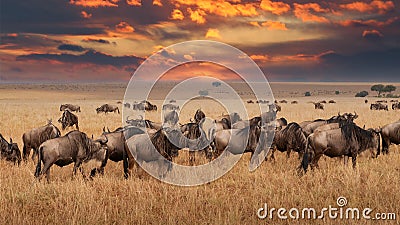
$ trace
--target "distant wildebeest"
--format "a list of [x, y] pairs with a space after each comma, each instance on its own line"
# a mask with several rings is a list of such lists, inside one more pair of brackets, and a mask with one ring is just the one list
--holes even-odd
[[291, 104], [298, 104], [298, 101], [292, 101]]
[[[380, 134], [372, 129], [368, 130], [365, 130], [357, 126], [353, 123], [348, 123], [337, 129], [330, 130], [314, 133], [308, 139], [308, 141], [305, 154], [303, 155], [303, 159], [299, 168], [307, 171], [309, 163], [312, 169], [318, 166], [318, 161], [323, 154], [329, 157], [339, 157], [343, 156], [352, 158], [353, 169], [356, 167], [356, 157], [362, 152], [369, 149], [370, 153], [373, 158], [377, 157], [380, 153]], [[347, 164], [347, 160], [345, 160], [345, 164]]]
[[252, 104], [255, 102], [252, 100], [248, 100], [247, 103]]
[[129, 119], [129, 116], [125, 122], [131, 126], [138, 127], [144, 129], [144, 128], [151, 129], [159, 130], [162, 126], [162, 124], [161, 123], [157, 123], [146, 119], [145, 121], [143, 118], [143, 117], [139, 119]]
[[268, 100], [264, 100], [260, 99], [262, 100], [257, 100], [256, 103], [261, 104], [267, 104], [270, 102]]
[[275, 105], [276, 112], [281, 112], [282, 109], [280, 105], [276, 104]]
[[375, 102], [380, 103], [387, 103], [387, 100], [378, 100]]
[[332, 104], [333, 104], [337, 102], [333, 100], [329, 100], [329, 102], [327, 103]]
[[119, 115], [120, 113], [119, 107], [108, 104], [103, 104], [103, 105], [97, 108], [96, 109], [97, 114], [102, 113], [100, 112], [104, 112], [106, 114], [109, 112], [118, 112]]
[[381, 103], [372, 103], [370, 107], [370, 110], [384, 110], [388, 111], [388, 105], [385, 105]]
[[144, 101], [132, 105], [133, 110], [150, 111], [157, 111], [157, 106], [152, 104], [148, 101], [144, 100]]
[[53, 125], [51, 120], [49, 120], [47, 125], [37, 128], [35, 128], [31, 130], [24, 133], [22, 137], [23, 143], [24, 144], [23, 149], [23, 158], [26, 163], [27, 158], [30, 154], [31, 149], [33, 149], [32, 161], [35, 157], [37, 153], [37, 151], [40, 145], [47, 140], [55, 138], [60, 137], [61, 133], [59, 129], [54, 125]]
[[281, 103], [286, 104], [288, 102], [286, 100], [282, 100], [278, 102]]
[[20, 165], [21, 159], [21, 153], [18, 147], [17, 143], [13, 143], [12, 139], [10, 137], [10, 142], [8, 142], [0, 133], [0, 149], [1, 153], [0, 155], [0, 159], [5, 159], [6, 161], [10, 161], [14, 163], [14, 165], [16, 164]]
[[122, 101], [117, 101], [117, 104], [122, 104]]
[[172, 104], [166, 104], [164, 105], [163, 105], [162, 109], [165, 110], [179, 110], [179, 106]]
[[223, 127], [223, 129], [230, 129], [234, 123], [239, 122], [237, 121], [242, 121], [241, 117], [240, 116], [237, 112], [234, 112], [228, 115], [224, 115], [224, 113], [220, 118], [220, 119], [215, 122], [217, 122], [216, 127], [217, 125], [216, 129], [218, 130], [218, 127]]
[[64, 130], [68, 127], [71, 127], [75, 125], [76, 129], [79, 130], [78, 119], [78, 117], [71, 112], [68, 109], [64, 111], [61, 117], [62, 118], [59, 118], [58, 122], [62, 124], [62, 130]]
[[364, 102], [365, 102], [366, 105], [368, 102], [367, 98]]
[[125, 108], [130, 108], [131, 107], [130, 103], [127, 103], [127, 102], [123, 104]]
[[66, 111], [64, 110], [69, 109], [70, 111], [81, 112], [80, 106], [76, 105], [68, 104], [62, 104], [60, 107], [60, 111]]
[[392, 110], [400, 109], [400, 103], [395, 103], [393, 104], [392, 105]]
[[[141, 134], [135, 135], [128, 139], [126, 142], [127, 155], [124, 159], [124, 173], [130, 175], [133, 168], [136, 163], [142, 164], [144, 163], [155, 164], [163, 170], [158, 172], [158, 177], [164, 177], [172, 168], [172, 158], [178, 156], [178, 152], [181, 148], [186, 146], [185, 139], [179, 129], [163, 128], [152, 134]], [[139, 171], [137, 176], [142, 177], [142, 169], [138, 167]], [[169, 139], [176, 143], [180, 146], [175, 146]]]
[[176, 100], [172, 99], [168, 102], [171, 103], [176, 103]]
[[[40, 180], [43, 174], [46, 174], [47, 181], [49, 182], [50, 178], [50, 167], [54, 164], [61, 167], [74, 163], [73, 175], [76, 175], [77, 168], [80, 170], [84, 178], [86, 177], [81, 164], [90, 160], [94, 159], [103, 163], [107, 152], [106, 146], [107, 140], [97, 140], [95, 141], [87, 137], [85, 133], [78, 131], [71, 131], [64, 136], [48, 140], [40, 145], [38, 153], [38, 160], [35, 173], [35, 177]], [[41, 167], [43, 161], [43, 171]]]
[[382, 152], [385, 154], [389, 153], [389, 148], [392, 143], [398, 145], [400, 144], [400, 121], [399, 121], [384, 126], [380, 131], [382, 136]]
[[323, 100], [318, 102], [321, 103], [326, 104], [327, 103], [326, 100]]
[[178, 125], [179, 119], [178, 113], [174, 110], [164, 114], [164, 118], [163, 125], [164, 126], [174, 127]]
[[287, 152], [287, 158], [289, 158], [292, 150], [299, 153], [299, 159], [304, 154], [306, 146], [306, 137], [303, 132], [301, 127], [296, 123], [289, 123], [287, 126], [282, 129], [275, 132], [275, 134], [271, 148], [272, 148], [271, 159], [275, 160], [274, 154], [275, 150], [277, 150], [281, 152]]
[[320, 102], [314, 103], [316, 102], [310, 102], [314, 104], [314, 108], [317, 109], [325, 110], [324, 109], [324, 105]]
[[393, 100], [393, 99], [389, 101], [392, 103], [396, 102], [396, 103], [400, 101], [398, 100]]
[[[112, 162], [118, 162], [123, 160], [126, 153], [125, 145], [125, 141], [134, 135], [143, 134], [146, 132], [137, 127], [129, 126], [125, 126], [127, 127], [119, 128], [113, 132], [107, 131], [103, 127], [103, 134], [97, 139], [102, 140], [108, 140], [105, 144], [107, 148], [107, 153], [105, 158], [101, 166], [98, 171], [100, 174], [104, 174], [104, 169], [107, 164], [109, 158]], [[128, 174], [125, 174], [125, 178], [127, 178]]]

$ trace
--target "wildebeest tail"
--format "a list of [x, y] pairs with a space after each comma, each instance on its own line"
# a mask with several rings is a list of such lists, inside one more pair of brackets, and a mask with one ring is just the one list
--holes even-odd
[[125, 144], [123, 152], [123, 165], [124, 175], [125, 179], [128, 179], [129, 175], [128, 168], [129, 166], [128, 155], [127, 151], [129, 151], [129, 149], [126, 143]]
[[310, 151], [308, 150], [309, 148], [309, 142], [310, 136], [308, 136], [306, 140], [306, 143], [304, 152], [303, 157], [301, 163], [299, 167], [299, 172], [302, 168], [302, 171], [307, 172], [308, 166], [310, 162]]
[[40, 175], [41, 171], [41, 166], [42, 156], [43, 146], [40, 146], [39, 150], [38, 151], [38, 160], [35, 172], [35, 176], [37, 179]]

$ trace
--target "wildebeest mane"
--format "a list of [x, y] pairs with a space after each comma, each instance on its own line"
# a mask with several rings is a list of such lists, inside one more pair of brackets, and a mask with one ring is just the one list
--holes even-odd
[[290, 123], [289, 123], [286, 128], [281, 131], [281, 135], [284, 137], [287, 137], [287, 140], [289, 140], [298, 147], [299, 151], [303, 151], [305, 148], [307, 139], [306, 138], [304, 134], [300, 125], [294, 122]]
[[[160, 129], [152, 135], [151, 138], [150, 137], [152, 143], [158, 152], [164, 157], [168, 160], [172, 161], [173, 151], [176, 150], [180, 149], [170, 142], [168, 138], [164, 133], [165, 130], [161, 129]], [[174, 132], [179, 132], [181, 135], [180, 131], [176, 130], [172, 130], [169, 134], [170, 135]], [[181, 137], [180, 140], [181, 141], [182, 141]]]
[[346, 145], [351, 148], [354, 148], [358, 150], [364, 150], [369, 147], [371, 147], [373, 135], [373, 133], [374, 132], [365, 130], [359, 127], [353, 123], [345, 123], [341, 128], [341, 132], [346, 141]]

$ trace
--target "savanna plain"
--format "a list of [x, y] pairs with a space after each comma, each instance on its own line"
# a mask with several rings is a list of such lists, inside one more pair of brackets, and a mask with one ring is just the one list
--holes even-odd
[[[104, 175], [87, 182], [79, 175], [72, 179], [72, 165], [61, 168], [54, 165], [51, 169], [51, 182], [46, 184], [45, 180], [38, 182], [34, 177], [35, 163], [30, 159], [18, 167], [4, 161], [0, 161], [0, 224], [400, 224], [400, 146], [391, 145], [389, 155], [381, 155], [377, 158], [359, 157], [357, 161], [357, 167], [354, 171], [349, 164], [346, 168], [341, 160], [322, 157], [319, 163], [320, 168], [299, 177], [296, 170], [300, 162], [295, 153], [288, 160], [285, 153], [275, 152], [276, 161], [266, 160], [255, 172], [249, 172], [248, 167], [250, 156], [246, 154], [232, 170], [216, 181], [196, 187], [181, 187], [163, 183], [149, 176], [140, 179], [134, 175], [127, 180], [123, 178], [122, 164], [109, 161]], [[80, 104], [82, 112], [78, 112], [80, 130], [90, 135], [99, 136], [102, 132], [103, 126], [113, 130], [122, 125], [122, 114], [96, 114], [95, 109], [102, 104], [107, 103], [118, 105], [122, 109], [122, 105], [116, 102], [123, 100], [126, 84], [0, 84], [0, 132], [5, 138], [12, 137], [22, 151], [23, 142], [21, 138], [23, 133], [33, 128], [45, 125], [50, 118], [59, 128], [58, 118], [62, 115], [58, 107], [63, 103]], [[365, 83], [272, 83], [271, 87], [277, 100], [287, 99], [289, 104], [281, 104], [282, 110], [277, 117], [284, 117], [290, 122], [299, 122], [321, 118], [330, 118], [338, 113], [355, 112], [360, 116], [355, 121], [360, 127], [377, 128], [400, 119], [400, 111], [371, 111], [368, 104], [364, 103], [365, 98], [374, 103], [377, 97], [355, 98], [355, 93], [364, 90], [369, 90], [371, 84]], [[336, 199], [341, 196], [346, 197], [348, 201], [347, 207], [369, 208], [373, 209], [372, 217], [376, 212], [389, 212], [396, 213], [396, 220], [330, 220], [326, 214], [324, 219], [310, 220], [278, 219], [276, 213], [273, 219], [260, 220], [257, 216], [257, 210], [266, 203], [272, 208], [300, 208], [312, 207], [318, 210], [331, 205], [336, 208]], [[197, 99], [188, 103], [181, 109], [180, 122], [185, 124], [193, 116], [197, 108], [201, 108], [208, 117], [218, 118], [224, 111], [222, 106], [212, 104], [205, 99]], [[146, 114], [147, 119], [159, 122], [163, 95], [168, 89], [168, 84], [160, 86], [148, 99], [157, 105], [160, 110]], [[242, 84], [232, 84], [245, 102], [253, 98], [250, 91]], [[325, 110], [315, 110], [311, 102], [335, 100], [337, 104], [325, 104]], [[256, 116], [259, 112], [256, 104], [245, 104], [250, 117]], [[181, 164], [188, 164], [188, 153], [182, 150], [175, 162]], [[197, 159], [205, 161], [204, 157], [199, 152]], [[312, 96], [304, 97], [305, 91], [310, 91]], [[294, 99], [300, 104], [290, 104]], [[66, 134], [71, 129], [61, 132]], [[340, 95], [334, 94], [338, 90]], [[400, 84], [395, 84], [399, 89]]]

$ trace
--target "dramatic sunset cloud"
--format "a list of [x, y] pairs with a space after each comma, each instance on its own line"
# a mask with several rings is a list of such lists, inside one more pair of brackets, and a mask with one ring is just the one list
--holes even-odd
[[[365, 81], [380, 79], [387, 81], [398, 80], [400, 49], [399, 43], [400, 37], [400, 3], [392, 0], [349, 0], [327, 1], [299, 0], [150, 0], [69, 0], [65, 1], [39, 0], [30, 5], [23, 1], [1, 0], [0, 27], [0, 82], [39, 81], [127, 81], [141, 62], [164, 47], [185, 41], [205, 39], [224, 42], [247, 53], [273, 81], [344, 81], [348, 80]], [[188, 52], [179, 57], [187, 60], [196, 58], [196, 54]], [[208, 73], [215, 75], [223, 70], [218, 70]], [[183, 72], [175, 77], [186, 76]], [[162, 53], [174, 55], [173, 51]], [[208, 72], [198, 70], [200, 75]], [[201, 68], [209, 67], [206, 63]]]

